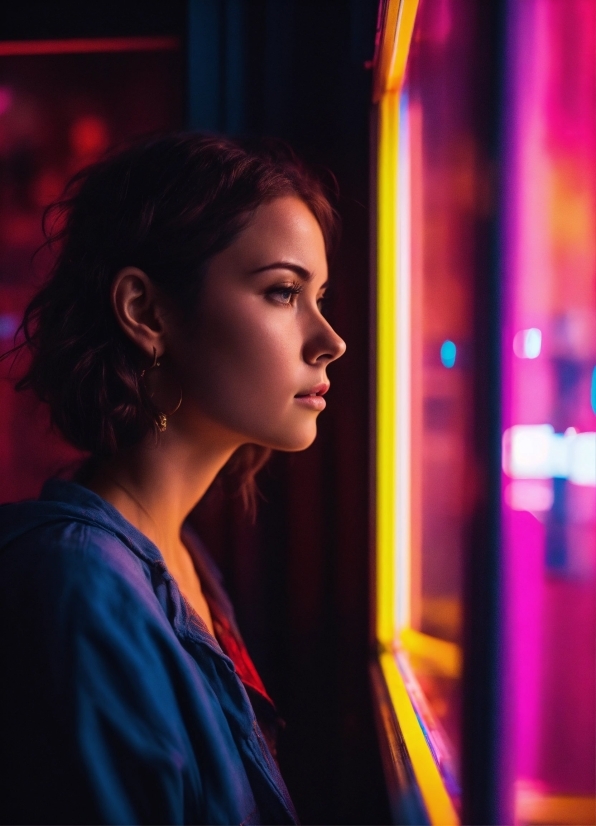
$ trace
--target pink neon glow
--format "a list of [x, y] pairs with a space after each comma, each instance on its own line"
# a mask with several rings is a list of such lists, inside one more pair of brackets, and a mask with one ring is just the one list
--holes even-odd
[[172, 36], [135, 36], [137, 37], [79, 38], [44, 40], [10, 41], [0, 42], [0, 56], [46, 55], [103, 52], [136, 51], [165, 51], [180, 49], [180, 39]]
[[8, 110], [12, 104], [13, 100], [13, 96], [12, 91], [9, 87], [4, 86], [0, 88], [0, 116], [4, 114]]
[[[505, 251], [508, 314], [503, 331], [503, 430], [516, 425], [551, 425], [559, 435], [572, 426], [579, 433], [596, 430], [596, 418], [590, 404], [590, 379], [596, 360], [596, 4], [589, 0], [511, 0], [508, 58], [508, 136], [504, 156], [508, 168]], [[503, 693], [506, 715], [503, 746], [504, 794], [511, 793], [506, 809], [512, 818], [523, 804], [523, 794], [594, 796], [595, 792], [596, 661], [596, 507], [586, 506], [585, 496], [596, 498], [594, 487], [583, 489], [565, 479], [553, 479], [553, 505], [547, 509], [515, 510], [511, 505], [510, 480], [504, 473], [503, 536], [505, 544], [506, 628]], [[522, 358], [514, 352], [515, 335], [534, 328], [542, 332], [540, 352], [535, 358]]]

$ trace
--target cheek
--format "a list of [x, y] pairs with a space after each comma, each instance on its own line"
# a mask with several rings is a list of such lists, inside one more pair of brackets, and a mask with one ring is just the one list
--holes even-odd
[[211, 314], [197, 327], [200, 331], [188, 345], [185, 375], [189, 398], [194, 398], [200, 412], [246, 441], [281, 450], [295, 451], [309, 447], [316, 435], [316, 415], [295, 405], [293, 398], [304, 380], [300, 332], [289, 311], [249, 304], [237, 310], [232, 305], [220, 312]]
[[285, 399], [294, 389], [300, 351], [300, 344], [283, 314], [285, 309], [269, 312], [256, 302], [248, 301], [239, 307], [232, 305], [217, 313], [208, 313], [200, 326], [201, 332], [193, 346], [197, 361], [194, 372], [196, 393], [203, 400], [230, 406], [241, 404], [245, 409], [254, 403], [262, 405], [264, 392], [270, 405], [278, 396]]

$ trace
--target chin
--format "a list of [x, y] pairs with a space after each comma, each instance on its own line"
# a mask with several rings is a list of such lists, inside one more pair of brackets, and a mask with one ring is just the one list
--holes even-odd
[[286, 432], [278, 438], [267, 440], [267, 443], [262, 442], [263, 445], [271, 449], [284, 452], [297, 452], [305, 450], [312, 445], [317, 435], [316, 424], [311, 428], [290, 434]]

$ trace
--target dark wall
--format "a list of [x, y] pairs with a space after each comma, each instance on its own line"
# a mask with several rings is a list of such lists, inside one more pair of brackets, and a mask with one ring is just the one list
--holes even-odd
[[236, 135], [272, 135], [288, 140], [308, 161], [331, 169], [339, 183], [343, 241], [332, 267], [331, 320], [348, 344], [347, 354], [329, 371], [332, 384], [327, 411], [320, 418], [320, 435], [312, 448], [302, 454], [276, 456], [259, 478], [263, 496], [256, 525], [248, 524], [237, 501], [221, 487], [210, 492], [195, 513], [197, 523], [222, 568], [246, 641], [268, 688], [287, 723], [280, 747], [282, 770], [304, 823], [387, 823], [388, 814], [368, 689], [369, 544], [368, 539], [368, 382], [369, 220], [368, 129], [371, 77], [363, 64], [372, 58], [378, 0], [147, 0], [74, 3], [26, 1], [0, 9], [0, 35], [3, 39], [178, 34], [184, 39], [189, 69], [187, 94], [189, 126]]
[[18, 3], [1, 3], [0, 8], [0, 39], [5, 40], [24, 40], [100, 37], [170, 35], [183, 34], [186, 26], [187, 6], [185, 0], [108, 0], [93, 0], [83, 3], [72, 0], [22, 0]]
[[364, 63], [372, 58], [377, 6], [375, 0], [267, 0], [212, 2], [197, 0], [191, 4], [189, 112], [192, 125], [241, 135], [264, 134], [283, 138], [312, 163], [330, 168], [338, 179], [343, 230], [342, 246], [332, 268], [331, 319], [348, 344], [346, 356], [330, 369], [332, 387], [315, 444], [303, 454], [276, 456], [259, 480], [264, 496], [255, 528], [241, 527], [237, 510], [233, 519], [223, 497], [215, 492], [198, 510], [203, 533], [219, 557], [237, 608], [241, 627], [267, 684], [288, 724], [279, 750], [282, 769], [304, 823], [386, 823], [387, 813], [368, 690], [368, 440], [369, 120], [371, 76]]

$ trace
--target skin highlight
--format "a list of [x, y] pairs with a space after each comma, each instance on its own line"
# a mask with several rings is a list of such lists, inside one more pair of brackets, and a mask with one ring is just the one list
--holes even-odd
[[112, 289], [112, 305], [121, 328], [146, 356], [148, 368], [153, 361], [154, 348], [161, 366], [146, 373], [156, 405], [167, 412], [175, 407], [182, 390], [182, 406], [169, 420], [158, 444], [144, 442], [105, 461], [88, 486], [117, 508], [123, 516], [156, 544], [182, 593], [213, 634], [211, 618], [191, 556], [180, 538], [182, 523], [237, 448], [248, 443], [285, 451], [298, 451], [310, 446], [316, 435], [316, 419], [324, 404], [318, 394], [328, 386], [327, 366], [345, 352], [345, 344], [320, 312], [327, 281], [327, 262], [323, 236], [317, 220], [304, 203], [295, 196], [282, 196], [260, 206], [233, 244], [210, 260], [201, 288], [196, 312], [189, 321], [167, 303], [144, 272], [129, 266], [118, 273]]

